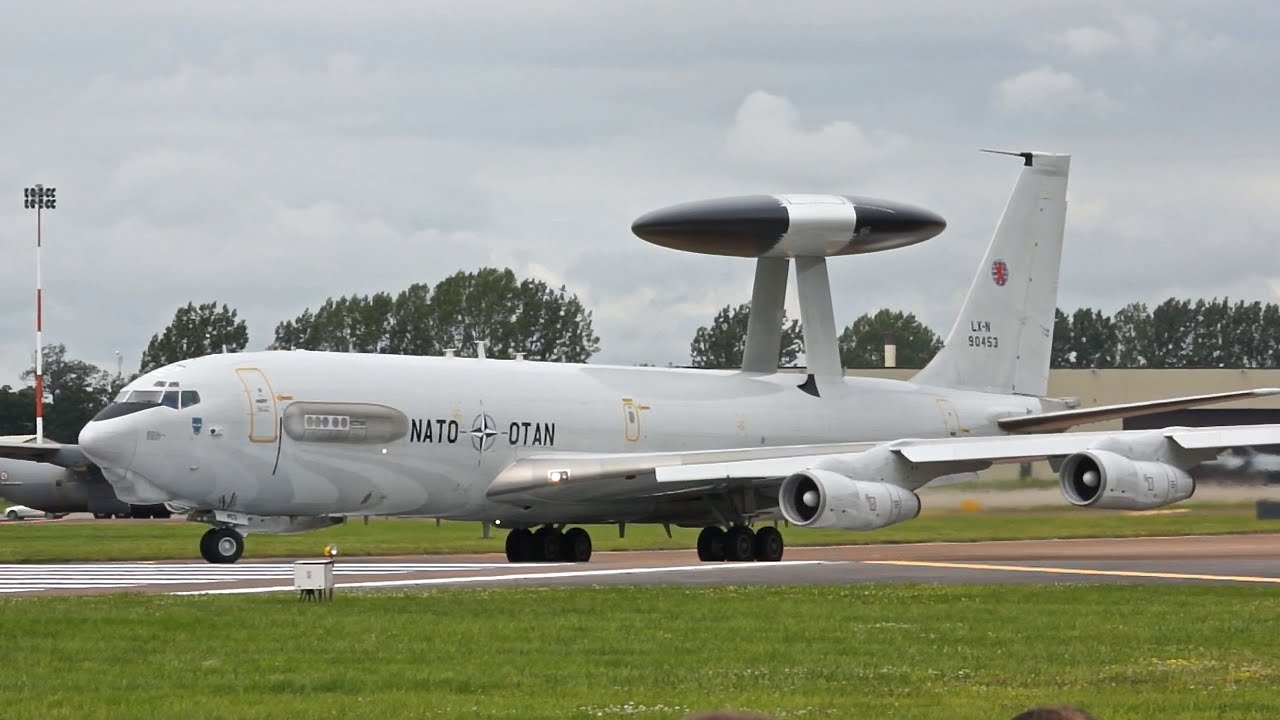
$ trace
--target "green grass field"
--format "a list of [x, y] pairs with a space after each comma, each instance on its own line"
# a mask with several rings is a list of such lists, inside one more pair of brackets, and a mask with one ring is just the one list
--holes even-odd
[[1154, 585], [948, 587], [857, 585], [836, 587], [476, 589], [340, 594], [333, 604], [300, 604], [289, 594], [264, 596], [164, 597], [133, 595], [0, 599], [7, 639], [0, 651], [4, 671], [2, 716], [9, 718], [199, 717], [204, 718], [583, 718], [633, 716], [673, 719], [697, 710], [737, 707], [784, 717], [967, 719], [1007, 718], [1035, 703], [1075, 703], [1105, 719], [1274, 718], [1280, 711], [1280, 603], [1268, 588]]
[[[786, 541], [793, 546], [903, 542], [1240, 533], [1280, 531], [1280, 523], [1255, 520], [1253, 505], [1193, 505], [1177, 512], [1133, 513], [1067, 508], [926, 513], [914, 521], [872, 532], [853, 532], [783, 528]], [[25, 521], [0, 523], [0, 562], [173, 559], [198, 557], [197, 543], [206, 526], [193, 523], [149, 521], [115, 521], [85, 524], [81, 523]], [[318, 556], [327, 543], [337, 543], [343, 556], [502, 552], [505, 532], [495, 527], [489, 540], [482, 539], [480, 523], [445, 522], [438, 528], [434, 520], [374, 519], [366, 526], [357, 520], [343, 526], [292, 536], [253, 535], [247, 540], [246, 558]], [[661, 527], [631, 525], [625, 539], [618, 538], [616, 526], [595, 526], [592, 534], [596, 549], [688, 549], [694, 547], [697, 530], [673, 528], [673, 538], [668, 539]]]

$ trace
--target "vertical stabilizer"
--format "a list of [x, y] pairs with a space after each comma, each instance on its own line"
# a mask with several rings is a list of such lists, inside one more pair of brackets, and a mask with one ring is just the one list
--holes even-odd
[[1007, 153], [1024, 158], [1024, 166], [956, 322], [939, 354], [913, 379], [920, 384], [994, 392], [1042, 396], [1046, 393], [1065, 223], [1066, 195], [1070, 156], [1039, 153]]

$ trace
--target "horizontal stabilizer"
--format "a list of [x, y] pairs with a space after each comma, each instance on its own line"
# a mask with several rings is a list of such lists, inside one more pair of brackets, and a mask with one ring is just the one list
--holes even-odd
[[1007, 432], [1028, 433], [1062, 431], [1077, 425], [1145, 415], [1218, 403], [1243, 400], [1280, 394], [1280, 388], [1260, 388], [1248, 390], [1227, 392], [1085, 408], [1011, 417], [998, 420], [999, 427]]

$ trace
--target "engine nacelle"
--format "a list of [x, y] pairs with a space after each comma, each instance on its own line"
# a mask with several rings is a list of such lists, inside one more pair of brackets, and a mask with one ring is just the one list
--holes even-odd
[[921, 507], [919, 497], [910, 490], [883, 482], [855, 480], [839, 473], [812, 467], [790, 476], [782, 484], [780, 490], [780, 509], [786, 520], [794, 525], [812, 528], [828, 528], [858, 530], [870, 530], [880, 528], [917, 517]]
[[1193, 495], [1196, 483], [1186, 471], [1162, 462], [1132, 460], [1116, 453], [1103, 450], [1088, 450], [1068, 456], [1060, 468], [1060, 485], [1065, 498], [1074, 505], [1093, 508], [1142, 510], [1157, 508], [1187, 499]]

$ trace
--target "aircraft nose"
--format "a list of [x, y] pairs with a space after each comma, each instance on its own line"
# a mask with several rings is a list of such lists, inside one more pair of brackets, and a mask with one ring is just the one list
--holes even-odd
[[133, 423], [126, 418], [90, 421], [79, 433], [79, 445], [84, 454], [100, 467], [126, 469], [132, 464], [137, 444], [137, 431]]

